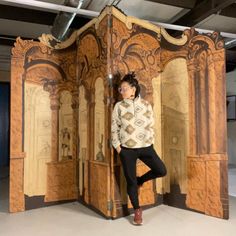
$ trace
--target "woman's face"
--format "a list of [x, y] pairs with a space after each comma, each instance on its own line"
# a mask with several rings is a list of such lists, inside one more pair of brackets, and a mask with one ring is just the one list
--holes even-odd
[[136, 89], [135, 87], [131, 87], [129, 83], [127, 82], [122, 82], [122, 84], [120, 86], [119, 91], [121, 94], [124, 100], [125, 99], [134, 99], [135, 97], [135, 93]]

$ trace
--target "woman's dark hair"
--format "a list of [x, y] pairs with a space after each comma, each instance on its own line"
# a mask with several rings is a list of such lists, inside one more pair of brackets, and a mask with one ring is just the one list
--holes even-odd
[[127, 74], [122, 78], [120, 85], [121, 84], [124, 82], [127, 82], [131, 87], [135, 87], [136, 88], [135, 95], [135, 99], [140, 93], [140, 86], [137, 79], [135, 78], [136, 76], [134, 72], [131, 72]]

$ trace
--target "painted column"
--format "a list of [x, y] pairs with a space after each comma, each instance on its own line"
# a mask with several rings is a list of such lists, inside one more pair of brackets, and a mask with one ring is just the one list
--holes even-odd
[[51, 128], [52, 127], [51, 146], [51, 161], [54, 162], [58, 162], [59, 154], [59, 148], [58, 150], [59, 141], [58, 137], [59, 131], [59, 111], [60, 107], [59, 102], [59, 96], [60, 95], [52, 93], [54, 94], [50, 94], [50, 101], [51, 105], [50, 107], [52, 111], [51, 120], [52, 124]]

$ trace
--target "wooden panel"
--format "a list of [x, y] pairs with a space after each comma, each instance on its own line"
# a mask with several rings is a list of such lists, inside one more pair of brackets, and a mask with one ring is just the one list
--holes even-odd
[[89, 25], [81, 35], [78, 35], [79, 42], [77, 46], [77, 60], [78, 64], [77, 69], [80, 87], [79, 101], [80, 105], [79, 110], [79, 138], [80, 142], [78, 158], [79, 158], [79, 172], [78, 174], [80, 190], [80, 200], [88, 204], [107, 217], [111, 216], [112, 205], [111, 200], [110, 191], [110, 153], [111, 151], [107, 144], [108, 142], [110, 132], [109, 107], [109, 89], [107, 81], [108, 45], [108, 29], [107, 24], [108, 20], [108, 16], [104, 16], [101, 20]]
[[226, 155], [222, 154], [207, 154], [209, 155], [204, 155], [192, 157], [190, 155], [188, 158], [188, 185], [187, 206], [192, 209], [202, 212], [209, 215], [221, 218], [228, 219], [228, 191], [227, 168], [227, 159]]
[[206, 164], [206, 174], [207, 172], [206, 181], [207, 185], [206, 188], [206, 192], [207, 196], [206, 201], [206, 214], [215, 216], [220, 217], [223, 215], [223, 210], [222, 205], [220, 199], [220, 181], [221, 183], [220, 176], [220, 162], [218, 161], [207, 161]]
[[90, 204], [100, 211], [106, 216], [110, 216], [111, 210], [112, 210], [109, 206], [109, 194], [110, 196], [109, 189], [109, 182], [110, 184], [109, 177], [109, 168], [108, 164], [95, 161], [91, 161], [90, 164]]
[[9, 201], [10, 205], [10, 212], [15, 212], [24, 211], [25, 207], [24, 197], [23, 186], [23, 170], [22, 172], [24, 165], [24, 159], [20, 158], [18, 159], [11, 159], [10, 162], [10, 197]]
[[[144, 183], [141, 189], [140, 188], [139, 201], [141, 206], [150, 205], [152, 205], [156, 203], [154, 188], [154, 183], [153, 181], [149, 181], [145, 183]], [[137, 166], [137, 176], [140, 176], [144, 174], [148, 171], [150, 170], [147, 166], [142, 163], [138, 163]]]
[[[59, 182], [53, 183], [58, 178], [53, 178], [52, 174], [58, 175], [56, 170], [49, 173], [46, 167], [46, 162], [52, 161], [59, 162], [58, 149], [58, 143], [59, 139], [58, 130], [58, 110], [60, 107], [58, 102], [59, 94], [64, 90], [68, 90], [74, 98], [74, 90], [76, 90], [75, 63], [75, 48], [72, 47], [61, 52], [52, 51], [47, 47], [38, 42], [28, 41], [18, 39], [12, 51], [13, 52], [12, 63], [12, 79], [11, 88], [12, 92], [11, 105], [11, 159], [19, 159], [16, 169], [16, 163], [11, 162], [11, 173], [10, 208], [12, 212], [24, 210], [24, 193], [31, 196], [44, 195], [47, 190], [43, 186], [52, 186], [52, 190], [53, 194], [47, 192], [47, 201], [54, 201], [71, 199], [75, 199], [77, 193], [75, 170], [71, 171], [74, 185], [69, 186], [72, 190], [68, 189], [67, 177], [68, 168], [75, 168], [62, 162], [60, 166], [64, 166], [65, 170], [60, 173], [65, 174], [64, 178], [60, 176], [60, 190], [55, 190]], [[22, 112], [27, 111], [29, 103], [34, 105], [34, 102], [29, 101], [24, 108], [23, 96], [25, 92], [27, 96], [29, 92], [25, 87], [24, 81], [47, 91], [51, 102], [48, 105], [49, 112], [52, 117], [50, 127], [52, 127], [52, 138], [47, 145], [51, 146], [51, 156], [49, 155], [49, 160], [41, 159], [43, 160], [34, 159], [35, 155], [31, 155], [35, 150], [36, 156], [40, 154], [41, 146], [39, 138], [40, 134], [30, 138], [34, 145], [23, 145], [28, 143], [29, 139], [28, 135], [23, 140], [24, 131], [29, 124], [34, 131], [35, 127], [39, 127], [39, 117], [37, 117], [37, 122], [32, 123], [32, 116], [28, 116]], [[41, 181], [32, 180], [24, 170], [30, 169], [27, 164], [29, 160], [42, 163], [37, 169], [43, 176], [38, 176], [42, 181], [41, 188], [36, 184]], [[77, 141], [73, 132], [73, 144], [71, 148], [75, 159]], [[29, 181], [32, 188], [39, 188], [35, 191], [28, 191], [26, 187], [23, 183]], [[75, 98], [71, 103], [73, 110], [77, 109]], [[20, 161], [22, 151], [26, 152], [25, 159]], [[23, 127], [24, 123], [21, 118], [26, 116], [27, 125]], [[76, 121], [72, 125], [77, 125], [77, 121], [76, 116], [73, 116]], [[44, 183], [43, 179], [52, 181], [49, 183]], [[35, 99], [29, 96], [29, 99], [33, 100]], [[43, 115], [42, 111], [39, 115]]]
[[24, 202], [23, 177], [24, 160], [22, 157], [23, 152], [22, 147], [23, 138], [22, 140], [23, 133], [22, 120], [22, 85], [23, 63], [23, 54], [22, 50], [26, 45], [18, 40], [16, 44], [16, 48], [12, 50], [13, 54], [11, 64], [11, 96], [10, 103], [11, 101], [10, 124], [10, 212], [24, 211], [25, 206]]
[[188, 158], [188, 192], [186, 202], [187, 206], [196, 210], [203, 212], [205, 211], [205, 207], [206, 191], [205, 192], [206, 186], [206, 181], [205, 183], [206, 177], [206, 173], [205, 164], [203, 161], [189, 157]]
[[45, 202], [55, 201], [77, 199], [77, 195], [76, 176], [76, 165], [75, 161], [69, 160], [68, 161], [64, 161], [56, 163], [48, 163], [47, 166], [47, 191], [45, 197]]

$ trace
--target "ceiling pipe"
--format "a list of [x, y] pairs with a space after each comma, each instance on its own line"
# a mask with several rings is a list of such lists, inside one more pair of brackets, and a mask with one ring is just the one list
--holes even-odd
[[73, 7], [57, 4], [51, 3], [35, 0], [0, 0], [0, 2], [10, 3], [10, 5], [17, 6], [24, 6], [39, 9], [44, 9], [58, 12], [59, 11], [74, 13], [78, 14], [82, 16], [86, 16], [90, 18], [93, 18], [98, 16], [99, 14], [99, 12], [91, 11], [90, 10], [78, 9]]
[[[54, 10], [59, 11], [75, 13], [81, 15], [86, 16], [91, 18], [99, 16], [99, 12], [91, 11], [89, 10], [79, 9], [72, 7], [55, 4], [32, 0], [0, 0], [2, 2], [6, 2], [11, 3], [14, 5], [21, 5], [34, 7], [39, 8]], [[164, 23], [149, 21], [150, 22], [156, 25], [161, 26], [164, 28], [169, 29], [180, 31], [183, 31], [187, 29], [190, 29], [191, 27], [176, 25]], [[236, 39], [236, 34], [232, 33], [222, 32], [220, 32], [221, 37], [230, 38]], [[200, 33], [212, 33], [215, 31], [211, 30], [209, 30], [196, 28], [194, 29]]]
[[[51, 30], [52, 35], [56, 40], [60, 41], [64, 41], [67, 37], [69, 33], [69, 27], [71, 24], [76, 15], [76, 13], [66, 12], [60, 11], [56, 17], [54, 21], [53, 26]], [[77, 9], [80, 9], [82, 5], [84, 0], [66, 0], [64, 3], [65, 6], [73, 7]]]
[[225, 40], [225, 48], [228, 49], [229, 49], [236, 46], [236, 39], [231, 39], [229, 40]]

